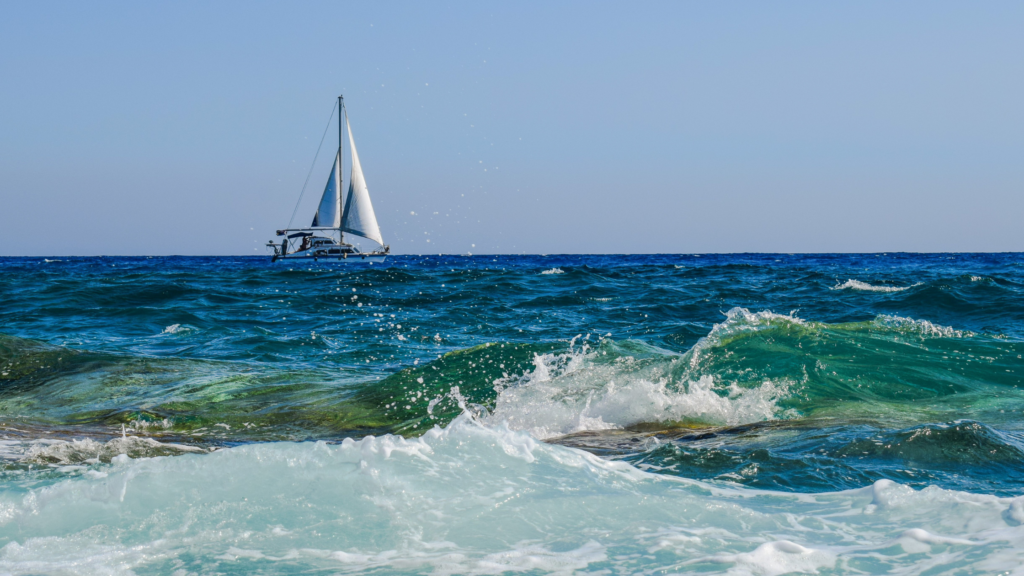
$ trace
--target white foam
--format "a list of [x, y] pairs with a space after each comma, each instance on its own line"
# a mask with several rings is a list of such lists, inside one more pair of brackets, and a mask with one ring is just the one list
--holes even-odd
[[747, 309], [739, 307], [734, 307], [725, 313], [726, 321], [714, 325], [707, 338], [716, 343], [724, 336], [733, 334], [739, 331], [750, 331], [780, 325], [807, 325], [806, 321], [793, 315], [784, 315], [765, 310], [753, 313]]
[[565, 274], [564, 270], [561, 269], [556, 267], [557, 268], [554, 268], [542, 271], [540, 274], [544, 275], [559, 274]]
[[[151, 438], [126, 435], [103, 442], [89, 438], [67, 440], [47, 438], [25, 440], [17, 439], [0, 440], [0, 459], [14, 462], [47, 464], [65, 467], [83, 463], [90, 464], [98, 463], [101, 459], [107, 461], [120, 454], [130, 454], [138, 456], [195, 452], [203, 452], [203, 449], [187, 445], [172, 443], [163, 443]], [[133, 431], [133, 427], [125, 429]]]
[[953, 545], [974, 546], [976, 542], [961, 538], [954, 538], [936, 535], [920, 528], [914, 528], [909, 530], [904, 531], [896, 541], [907, 553], [921, 553], [928, 552], [932, 549], [932, 545]]
[[33, 461], [66, 465], [84, 462], [91, 459], [108, 460], [123, 454], [146, 456], [154, 454], [165, 454], [195, 452], [204, 452], [201, 448], [187, 445], [171, 443], [162, 443], [151, 438], [132, 436], [125, 436], [102, 442], [90, 438], [53, 441], [32, 442], [26, 443], [19, 459], [26, 462]]
[[534, 369], [523, 376], [498, 380], [499, 394], [489, 421], [506, 423], [512, 429], [529, 431], [533, 436], [543, 439], [583, 431], [621, 428], [640, 423], [663, 422], [697, 419], [710, 424], [734, 424], [763, 421], [772, 418], [777, 411], [776, 402], [788, 393], [788, 384], [768, 381], [754, 389], [741, 389], [736, 386], [716, 386], [715, 380], [707, 375], [685, 383], [674, 383], [655, 370], [630, 370], [631, 359], [627, 357], [611, 364], [598, 364], [600, 357], [587, 351], [574, 351], [564, 354], [537, 355], [534, 360]]
[[883, 328], [918, 334], [924, 336], [951, 338], [964, 338], [976, 336], [973, 332], [935, 324], [929, 321], [890, 315], [880, 315], [873, 320], [875, 325]]
[[720, 324], [715, 324], [707, 336], [699, 340], [690, 351], [689, 360], [691, 367], [696, 367], [705, 356], [706, 351], [721, 344], [725, 339], [744, 332], [754, 332], [778, 326], [807, 326], [807, 322], [793, 315], [783, 315], [768, 311], [762, 311], [754, 313], [745, 308], [735, 307], [726, 312], [726, 320]]
[[1007, 519], [1018, 524], [1024, 524], [1024, 496], [1020, 496], [1012, 500], [1006, 512]]
[[849, 279], [844, 283], [838, 284], [830, 289], [835, 290], [840, 290], [849, 289], [862, 291], [879, 292], [887, 293], [904, 291], [910, 288], [920, 285], [919, 283], [904, 287], [892, 286], [873, 285], [854, 279]]
[[622, 462], [606, 461], [581, 451], [543, 443], [499, 424], [490, 428], [464, 414], [445, 429], [433, 429], [417, 440], [387, 436], [340, 443], [277, 443], [242, 446], [205, 454], [137, 459], [119, 457], [97, 469], [106, 475], [78, 475], [48, 486], [0, 492], [0, 537], [9, 543], [0, 550], [0, 573], [121, 574], [171, 572], [178, 567], [200, 573], [287, 573], [304, 572], [432, 574], [709, 572], [739, 575], [776, 575], [791, 572], [928, 573], [993, 573], [1017, 571], [1024, 562], [1024, 526], [1006, 519], [1016, 500], [929, 488], [918, 492], [892, 482], [831, 494], [794, 494], [709, 485], [694, 481], [644, 473]]
[[796, 572], [803, 573], [817, 573], [820, 568], [834, 568], [837, 559], [836, 555], [826, 550], [814, 550], [786, 540], [763, 543], [752, 551], [736, 554], [722, 554], [714, 556], [708, 560], [734, 564], [725, 574], [740, 576], [740, 575], [774, 576]]
[[489, 422], [504, 422], [513, 429], [528, 431], [537, 438], [545, 439], [577, 432], [622, 428], [643, 423], [665, 423], [696, 420], [708, 425], [730, 425], [765, 421], [779, 416], [778, 402], [788, 395], [792, 382], [765, 380], [755, 387], [738, 387], [736, 383], [720, 381], [709, 375], [702, 375], [689, 379], [681, 379], [672, 373], [677, 362], [696, 366], [704, 352], [727, 336], [741, 331], [756, 330], [782, 323], [805, 324], [801, 319], [765, 311], [756, 313], [735, 307], [727, 313], [726, 321], [715, 326], [707, 337], [701, 339], [686, 356], [678, 356], [666, 351], [659, 351], [660, 357], [656, 362], [641, 362], [629, 356], [620, 356], [613, 361], [601, 350], [592, 350], [585, 344], [566, 353], [535, 355], [533, 368], [522, 375], [507, 376], [495, 382], [498, 395]]
[[127, 429], [133, 432], [142, 432], [167, 430], [171, 428], [173, 424], [169, 419], [166, 418], [156, 421], [137, 419], [130, 422]]
[[[827, 325], [769, 311], [752, 312], [743, 308], [733, 308], [726, 313], [726, 319], [715, 326], [685, 354], [677, 355], [665, 350], [641, 350], [641, 360], [626, 355], [631, 347], [644, 345], [626, 343], [625, 349], [606, 341], [604, 347], [594, 351], [585, 344], [560, 354], [553, 353], [535, 356], [532, 369], [521, 375], [506, 375], [494, 383], [498, 393], [490, 422], [506, 422], [512, 429], [525, 430], [542, 439], [578, 432], [625, 428], [639, 424], [687, 422], [709, 425], [736, 425], [790, 417], [779, 405], [802, 381], [781, 378], [752, 380], [746, 375], [741, 382], [727, 380], [729, 376], [716, 373], [709, 375], [705, 365], [721, 358], [721, 347], [746, 334], [773, 329], [822, 331]], [[927, 337], [971, 337], [972, 333], [934, 324], [928, 321], [896, 316], [878, 316], [872, 323], [876, 328]]]

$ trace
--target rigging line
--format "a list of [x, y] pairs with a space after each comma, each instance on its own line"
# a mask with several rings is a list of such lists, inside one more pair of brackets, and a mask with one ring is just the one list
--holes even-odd
[[330, 127], [334, 112], [337, 107], [337, 102], [332, 107], [331, 115], [330, 116], [313, 161], [308, 173], [301, 191], [288, 224], [288, 229], [291, 229], [293, 221], [310, 178], [327, 133]]

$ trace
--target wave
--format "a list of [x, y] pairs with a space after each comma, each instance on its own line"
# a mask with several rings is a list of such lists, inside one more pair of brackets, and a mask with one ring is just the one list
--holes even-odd
[[9, 543], [0, 552], [0, 570], [11, 573], [74, 573], [86, 566], [94, 573], [246, 572], [281, 573], [317, 571], [381, 574], [457, 574], [614, 572], [707, 570], [735, 574], [774, 574], [817, 571], [919, 574], [944, 568], [986, 572], [1015, 571], [1024, 561], [1024, 497], [1004, 498], [931, 488], [918, 491], [884, 479], [862, 489], [812, 495], [760, 491], [651, 474], [573, 449], [540, 443], [526, 433], [486, 426], [465, 415], [414, 440], [388, 435], [341, 442], [251, 444], [204, 454], [136, 459], [124, 455], [55, 484], [0, 493], [0, 538]]
[[0, 458], [19, 463], [30, 463], [65, 466], [86, 463], [109, 462], [117, 456], [124, 455], [134, 458], [175, 455], [193, 452], [204, 452], [203, 448], [181, 444], [160, 442], [151, 438], [125, 435], [104, 442], [91, 438], [81, 438], [69, 440], [49, 439], [41, 439], [26, 441], [6, 441], [0, 451]]
[[379, 432], [373, 408], [349, 400], [352, 393], [345, 387], [364, 383], [364, 373], [354, 383], [341, 380], [335, 371], [297, 369], [256, 371], [234, 363], [171, 358], [163, 359], [76, 350], [0, 334], [0, 412], [5, 413], [5, 424], [31, 429], [52, 428], [63, 434], [67, 426], [82, 428], [82, 433], [100, 438], [121, 435], [122, 428], [158, 438], [202, 445], [234, 440], [248, 441], [336, 436], [345, 432], [370, 433]]
[[[372, 388], [390, 416], [407, 421], [394, 430], [412, 432], [430, 423], [445, 423], [473, 403], [492, 418], [545, 439], [586, 431], [617, 429], [654, 429], [721, 426], [832, 415], [910, 423], [956, 412], [969, 402], [977, 409], [997, 389], [1003, 403], [1024, 405], [1024, 398], [1012, 388], [1018, 381], [1012, 369], [1022, 344], [899, 316], [880, 316], [871, 321], [829, 325], [765, 311], [755, 313], [737, 307], [687, 352], [679, 354], [637, 341], [575, 339], [565, 347], [526, 345], [489, 345], [452, 353], [420, 368], [405, 370]], [[979, 356], [992, 359], [981, 363], [971, 360]]]
[[[340, 370], [334, 364], [306, 369], [264, 367], [257, 369], [228, 362], [146, 358], [74, 350], [0, 335], [0, 408], [15, 422], [56, 425], [98, 425], [117, 435], [122, 426], [172, 441], [206, 442], [317, 438], [386, 433], [419, 434], [436, 424], [447, 424], [469, 406], [543, 439], [590, 430], [713, 427], [772, 421], [827, 417], [888, 422], [898, 427], [959, 418], [966, 406], [987, 422], [1003, 422], [1024, 407], [1018, 372], [1022, 343], [905, 317], [881, 315], [870, 321], [828, 324], [770, 312], [735, 308], [687, 351], [678, 353], [639, 341], [585, 335], [571, 342], [492, 343], [449, 352], [427, 362], [407, 367], [378, 380], [359, 368]], [[290, 345], [331, 350], [328, 340], [314, 335]]]
[[838, 284], [831, 289], [834, 290], [840, 290], [849, 289], [863, 291], [890, 293], [895, 292], [901, 292], [920, 285], [920, 283], [909, 286], [901, 287], [895, 286], [873, 285], [854, 279], [849, 279], [844, 283]]
[[966, 330], [960, 330], [950, 327], [935, 324], [929, 321], [890, 315], [880, 315], [872, 322], [878, 327], [905, 333], [915, 333], [924, 336], [947, 338], [969, 338], [977, 335], [973, 332]]
[[886, 478], [919, 488], [935, 485], [966, 491], [1018, 496], [1024, 486], [1024, 437], [1020, 433], [999, 431], [980, 422], [963, 420], [939, 424], [926, 424], [895, 430], [860, 424], [808, 420], [775, 422], [690, 431], [589, 433], [557, 438], [556, 443], [622, 459], [646, 471], [689, 478], [735, 482], [751, 487], [790, 491], [824, 491], [862, 487]]
[[[528, 430], [541, 439], [590, 430], [719, 426], [830, 415], [846, 418], [866, 418], [899, 424], [933, 420], [940, 415], [957, 415], [966, 404], [999, 422], [1007, 417], [995, 414], [997, 404], [1019, 411], [1024, 405], [1024, 396], [1018, 391], [1017, 356], [1024, 348], [1021, 343], [986, 337], [925, 321], [895, 316], [880, 316], [871, 321], [829, 325], [765, 311], [755, 313], [737, 307], [689, 350], [680, 355], [639, 342], [602, 340], [592, 348], [587, 344], [562, 352], [537, 353], [529, 370], [496, 380], [492, 418], [503, 419], [514, 428]], [[1000, 402], [985, 399], [998, 391]]]
[[[691, 422], [703, 424], [732, 424], [770, 420], [778, 411], [777, 401], [788, 394], [788, 383], [766, 381], [756, 388], [742, 389], [734, 385], [723, 390], [709, 374], [681, 385], [665, 378], [662, 365], [646, 366], [631, 356], [621, 355], [611, 362], [602, 361], [608, 350], [599, 350], [589, 357], [588, 349], [568, 353], [539, 355], [534, 357], [534, 369], [520, 376], [499, 379], [494, 383], [498, 393], [490, 419], [505, 423], [513, 429], [527, 430], [535, 437], [543, 439], [590, 430], [618, 429], [644, 423], [659, 423], [665, 426], [675, 426]], [[674, 364], [680, 358], [670, 358], [668, 364]]]

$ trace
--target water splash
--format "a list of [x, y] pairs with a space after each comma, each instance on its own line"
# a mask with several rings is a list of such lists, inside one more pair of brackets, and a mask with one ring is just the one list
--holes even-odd
[[507, 423], [512, 429], [524, 430], [541, 439], [584, 431], [620, 429], [649, 423], [670, 426], [683, 422], [698, 422], [705, 426], [765, 421], [778, 414], [778, 401], [788, 395], [789, 383], [766, 381], [754, 389], [717, 384], [714, 377], [707, 375], [685, 382], [675, 381], [670, 374], [681, 357], [662, 357], [656, 362], [644, 362], [627, 355], [614, 355], [608, 360], [609, 344], [592, 351], [586, 344], [563, 353], [539, 354], [535, 356], [533, 369], [520, 375], [501, 378], [494, 383], [498, 394], [490, 419]]

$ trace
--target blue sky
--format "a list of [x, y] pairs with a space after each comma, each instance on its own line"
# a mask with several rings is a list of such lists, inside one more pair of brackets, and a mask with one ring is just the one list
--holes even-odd
[[[397, 253], [565, 253], [919, 251], [1024, 251], [1024, 3], [854, 2], [615, 3], [589, 2], [342, 3], [177, 2], [5, 3], [0, 21], [0, 255], [177, 254], [266, 254], [263, 245], [290, 216], [336, 96], [344, 92], [362, 162], [384, 237]], [[310, 220], [328, 171], [329, 153], [322, 154], [297, 220]], [[333, 127], [324, 148], [337, 146]]]

